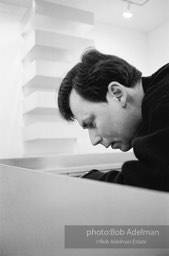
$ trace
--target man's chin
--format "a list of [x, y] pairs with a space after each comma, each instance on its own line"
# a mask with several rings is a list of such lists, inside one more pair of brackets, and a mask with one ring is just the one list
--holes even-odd
[[123, 152], [125, 152], [129, 151], [132, 147], [131, 145], [126, 144], [124, 145], [120, 145], [119, 149]]
[[122, 151], [122, 152], [126, 152], [130, 150], [132, 147], [132, 145], [130, 144], [124, 144], [118, 143], [114, 143], [111, 145], [112, 149], [118, 149]]
[[120, 149], [122, 148], [119, 149], [123, 152], [126, 152], [130, 150], [130, 148], [128, 149], [129, 148], [125, 149], [127, 148], [122, 149], [124, 148]]
[[125, 152], [129, 151], [132, 147], [131, 145], [125, 145], [125, 146], [121, 148], [121, 151]]

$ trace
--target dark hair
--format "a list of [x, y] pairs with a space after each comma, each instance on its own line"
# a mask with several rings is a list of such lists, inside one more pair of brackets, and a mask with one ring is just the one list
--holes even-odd
[[69, 121], [74, 121], [74, 116], [69, 105], [69, 97], [72, 90], [73, 89], [83, 98], [89, 101], [94, 102], [107, 102], [106, 97], [108, 85], [111, 81], [116, 81], [127, 87], [133, 87], [136, 83], [141, 77], [142, 73], [133, 66], [126, 61], [116, 56], [112, 55], [103, 54], [95, 49], [89, 49], [84, 52], [81, 58], [81, 62], [77, 63], [67, 74], [63, 80], [59, 89], [58, 96], [58, 104], [59, 110], [63, 118]]

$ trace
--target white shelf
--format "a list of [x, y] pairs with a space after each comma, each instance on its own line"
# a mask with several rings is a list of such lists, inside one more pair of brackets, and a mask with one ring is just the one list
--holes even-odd
[[35, 113], [29, 112], [23, 115], [23, 120], [24, 126], [28, 126], [35, 123], [52, 123], [63, 122], [63, 118], [60, 116], [59, 111], [59, 109], [57, 113], [52, 113], [54, 112], [49, 110], [49, 112], [45, 111], [45, 114], [43, 111], [43, 115], [39, 110], [40, 113]]
[[25, 152], [24, 156], [27, 157], [46, 156], [62, 154], [70, 154], [74, 153], [74, 149], [76, 145], [76, 139], [74, 138], [65, 138], [59, 139], [61, 138], [56, 139], [52, 138], [53, 139], [40, 139], [27, 142], [24, 142], [24, 152]]
[[[70, 64], [59, 62], [50, 61], [36, 60], [37, 61], [33, 61], [31, 65], [29, 65], [24, 69], [23, 76], [23, 86], [28, 86], [30, 85], [31, 87], [41, 85], [42, 88], [49, 88], [47, 87], [54, 88], [56, 84], [56, 89], [59, 82], [60, 83], [61, 82], [61, 78], [65, 75], [70, 68]], [[44, 82], [43, 80], [44, 78]], [[37, 85], [36, 83], [37, 81]], [[42, 81], [42, 85], [41, 83]]]
[[76, 125], [72, 124], [73, 123], [69, 124], [64, 122], [59, 122], [55, 123], [36, 123], [23, 128], [23, 137], [24, 141], [30, 141], [44, 139], [59, 139], [76, 138], [77, 134], [76, 129], [77, 129]]
[[68, 62], [72, 62], [73, 59], [78, 60], [79, 56], [79, 54], [75, 51], [68, 49], [64, 49], [53, 47], [38, 45], [34, 45], [28, 53], [24, 58], [23, 60], [23, 64], [25, 64], [27, 62], [31, 62], [36, 59], [49, 60], [53, 61]]
[[55, 94], [53, 90], [52, 92], [46, 91], [36, 91], [26, 98], [25, 99], [23, 103], [24, 114], [28, 113], [37, 114], [58, 114], [57, 99], [57, 97], [56, 92]]
[[[54, 17], [46, 16], [36, 13], [34, 17], [30, 22], [26, 27], [27, 31], [31, 30], [33, 28], [50, 31], [53, 32], [57, 32], [63, 34], [72, 35], [81, 37], [85, 37], [87, 38], [91, 36], [90, 33], [90, 32], [94, 27], [94, 21], [93, 21], [90, 23], [85, 23], [78, 21], [76, 21], [65, 19], [60, 18], [56, 16]], [[93, 18], [93, 14], [91, 14], [92, 16]]]
[[48, 2], [41, 0], [35, 0], [35, 6], [32, 5], [27, 11], [21, 23], [23, 32], [27, 31], [31, 27], [41, 27], [44, 29], [58, 30], [59, 29], [63, 31], [65, 29], [70, 32], [77, 31], [89, 31], [92, 27], [93, 29], [94, 21], [94, 14], [91, 12], [82, 10], [75, 8], [70, 7]]
[[59, 87], [62, 80], [62, 78], [56, 77], [52, 77], [46, 76], [42, 74], [41, 76], [39, 71], [39, 75], [33, 72], [31, 76], [31, 73], [28, 79], [28, 76], [23, 87], [35, 88], [44, 89], [53, 89], [57, 90]]
[[32, 29], [29, 33], [27, 33], [25, 37], [24, 36], [25, 42], [23, 52], [23, 56], [26, 56], [34, 46], [43, 46], [50, 47], [58, 49], [62, 49], [69, 50], [77, 52], [81, 52], [82, 51], [86, 48], [94, 45], [94, 41], [90, 39], [74, 36], [59, 33], [46, 31], [36, 29]]

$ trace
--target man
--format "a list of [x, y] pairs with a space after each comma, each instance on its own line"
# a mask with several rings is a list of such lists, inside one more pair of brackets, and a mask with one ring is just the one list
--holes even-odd
[[159, 190], [164, 191], [169, 191], [169, 64], [164, 66], [151, 76], [147, 77], [143, 77], [141, 72], [124, 60], [116, 56], [103, 54], [94, 49], [89, 49], [83, 55], [81, 61], [72, 68], [63, 80], [60, 87], [58, 97], [58, 104], [61, 115], [68, 121], [73, 121], [75, 118], [83, 128], [88, 130], [91, 142], [94, 145], [101, 144], [107, 148], [110, 146], [114, 149], [118, 148], [123, 151], [127, 151], [132, 148], [138, 160], [130, 161], [124, 163], [120, 172], [113, 170], [105, 174], [97, 170], [93, 170], [83, 177], [110, 182]]

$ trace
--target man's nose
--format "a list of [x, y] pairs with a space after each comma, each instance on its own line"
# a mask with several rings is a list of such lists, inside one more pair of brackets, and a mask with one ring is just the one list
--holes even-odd
[[88, 130], [89, 135], [90, 139], [92, 145], [95, 146], [100, 143], [101, 139], [101, 137], [97, 134], [96, 133], [94, 130]]

